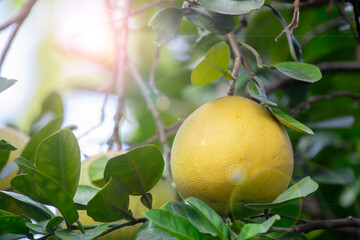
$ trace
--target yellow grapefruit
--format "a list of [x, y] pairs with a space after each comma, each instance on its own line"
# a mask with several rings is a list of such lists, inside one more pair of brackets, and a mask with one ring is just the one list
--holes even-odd
[[230, 96], [221, 98], [203, 105], [186, 119], [177, 133], [173, 143], [171, 155], [171, 168], [174, 180], [181, 195], [185, 198], [192, 196], [198, 198], [206, 203], [221, 215], [231, 214], [245, 216], [254, 213], [244, 207], [244, 203], [259, 202], [271, 202], [286, 189], [291, 179], [293, 168], [293, 155], [291, 143], [283, 126], [262, 106], [244, 97]]

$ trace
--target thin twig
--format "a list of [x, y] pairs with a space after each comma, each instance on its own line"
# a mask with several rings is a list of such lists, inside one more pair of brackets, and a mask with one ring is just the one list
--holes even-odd
[[129, 61], [128, 64], [128, 68], [135, 81], [139, 87], [147, 104], [147, 106], [154, 119], [157, 130], [157, 132], [159, 136], [160, 143], [161, 143], [164, 156], [167, 162], [165, 172], [165, 177], [170, 180], [171, 178], [169, 163], [170, 153], [170, 149], [169, 145], [168, 138], [165, 131], [165, 127], [163, 123], [159, 112], [151, 98], [151, 93], [150, 88], [146, 81], [143, 78], [136, 67]]
[[284, 28], [282, 32], [276, 37], [275, 41], [278, 41], [279, 38], [289, 30], [291, 35], [293, 35], [293, 30], [297, 28], [299, 23], [300, 10], [299, 6], [300, 0], [294, 0], [294, 7], [293, 16], [292, 20], [288, 26]]
[[316, 221], [311, 221], [311, 222], [299, 225], [295, 225], [289, 228], [277, 227], [273, 227], [272, 226], [271, 231], [282, 231], [300, 233], [308, 233], [312, 231], [323, 229], [331, 229], [344, 228], [349, 227], [360, 228], [360, 219], [349, 216], [349, 217], [341, 219], [335, 219]]
[[339, 0], [335, 0], [335, 3], [337, 8], [340, 15], [343, 19], [346, 23], [347, 22], [350, 28], [350, 30], [355, 37], [355, 39], [359, 42], [360, 42], [360, 38], [357, 35], [357, 33], [353, 27], [353, 26], [350, 19], [349, 18], [345, 12], [343, 8], [340, 4], [340, 1]]
[[[125, 3], [125, 15], [124, 20], [119, 27], [112, 21], [112, 27], [114, 36], [114, 40], [116, 51], [116, 57], [113, 72], [113, 81], [116, 85], [117, 103], [117, 109], [116, 113], [114, 117], [114, 128], [113, 133], [108, 142], [110, 148], [114, 143], [119, 151], [122, 149], [122, 146], [120, 138], [120, 123], [123, 116], [124, 103], [124, 99], [126, 83], [126, 72], [125, 70], [128, 57], [127, 55], [128, 27], [128, 22], [129, 16], [131, 9], [131, 1], [127, 0]], [[111, 20], [113, 17], [113, 10], [111, 5], [110, 0], [106, 0], [109, 11]]]
[[0, 72], [3, 65], [8, 52], [15, 37], [21, 26], [29, 14], [31, 10], [36, 2], [36, 0], [28, 0], [24, 5], [18, 15], [8, 21], [2, 25], [0, 27], [0, 31], [5, 29], [5, 28], [9, 27], [13, 24], [15, 24], [15, 28], [12, 31], [9, 38], [8, 39], [2, 52], [0, 58]]
[[[360, 72], [360, 62], [325, 62], [317, 65], [323, 75], [325, 74], [339, 72]], [[266, 88], [266, 93], [271, 93], [277, 90], [287, 86], [293, 84], [296, 80], [286, 76], [284, 76]]]
[[296, 115], [306, 108], [310, 107], [310, 105], [316, 102], [327, 100], [329, 100], [340, 97], [346, 97], [359, 100], [360, 98], [360, 94], [357, 94], [346, 91], [341, 91], [343, 92], [334, 92], [330, 94], [326, 95], [319, 95], [310, 97], [307, 101], [303, 102], [291, 109], [292, 115]]
[[158, 62], [160, 54], [160, 48], [162, 47], [157, 47], [154, 57], [150, 73], [149, 78], [149, 84], [153, 92], [157, 95], [161, 94], [160, 93], [158, 89], [156, 88], [155, 79], [155, 75]]
[[226, 35], [226, 36], [231, 46], [235, 56], [235, 61], [232, 73], [233, 80], [230, 80], [229, 86], [227, 92], [228, 96], [233, 96], [234, 94], [236, 80], [238, 76], [239, 71], [241, 66], [241, 62], [242, 54], [240, 47], [237, 42], [235, 34], [232, 32]]

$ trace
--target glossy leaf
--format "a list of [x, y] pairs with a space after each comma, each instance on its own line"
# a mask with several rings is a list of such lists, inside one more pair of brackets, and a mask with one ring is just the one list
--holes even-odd
[[122, 219], [126, 217], [131, 217], [131, 212], [128, 211], [129, 206], [129, 196], [125, 186], [122, 182], [112, 177], [105, 186], [91, 199], [87, 205], [87, 214], [91, 217], [96, 221], [105, 222], [111, 222], [116, 221]]
[[25, 235], [29, 233], [29, 229], [26, 225], [27, 222], [25, 218], [20, 215], [13, 214], [13, 213], [1, 210], [0, 211], [0, 232], [7, 233], [21, 234], [25, 234]]
[[143, 195], [156, 185], [159, 180], [162, 174], [164, 167], [164, 160], [159, 148], [153, 145], [146, 145], [141, 147], [135, 148], [124, 154], [115, 157], [109, 160], [106, 166], [104, 174], [105, 180], [108, 181], [112, 177], [118, 179], [124, 183], [129, 194], [134, 195]]
[[168, 202], [168, 203], [164, 205], [161, 209], [163, 209], [172, 212], [172, 213], [183, 217], [190, 221], [192, 225], [198, 229], [201, 233], [210, 234], [213, 236], [217, 236], [217, 234], [212, 227], [212, 223], [209, 223], [208, 219], [205, 218], [197, 209], [190, 205], [178, 202]]
[[74, 201], [77, 207], [77, 209], [84, 210], [86, 209], [86, 206], [91, 199], [95, 196], [100, 189], [96, 187], [85, 185], [78, 185], [78, 187], [76, 193], [74, 197]]
[[21, 155], [23, 157], [33, 163], [34, 163], [36, 150], [39, 144], [47, 137], [59, 130], [60, 130], [62, 123], [62, 116], [59, 116], [54, 119], [47, 124], [40, 130], [33, 135], [25, 147]]
[[265, 92], [259, 87], [257, 85], [254, 81], [249, 81], [247, 85], [248, 93], [249, 91], [250, 96], [268, 105], [273, 106], [277, 106], [277, 104], [268, 99]]
[[64, 218], [60, 216], [55, 216], [55, 217], [49, 220], [44, 223], [43, 228], [45, 230], [49, 230], [57, 226], [63, 222], [64, 220]]
[[186, 199], [186, 201], [190, 203], [193, 207], [197, 209], [207, 221], [208, 223], [215, 232], [217, 236], [221, 239], [228, 239], [230, 236], [230, 234], [227, 227], [220, 216], [212, 209], [203, 202], [201, 200], [191, 197]]
[[12, 179], [10, 183], [13, 188], [18, 192], [30, 198], [35, 201], [43, 204], [50, 205], [52, 204], [51, 200], [49, 199], [47, 195], [38, 185], [34, 184], [33, 180], [27, 175], [25, 174], [21, 174], [16, 176]]
[[4, 140], [2, 138], [0, 141], [0, 151], [13, 151], [17, 149], [18, 148], [16, 148]]
[[227, 69], [229, 65], [230, 59], [230, 51], [228, 46], [225, 42], [220, 42], [212, 47], [207, 53], [204, 59], [196, 66], [191, 75], [191, 80], [192, 84], [196, 86], [200, 86], [205, 85], [212, 82], [216, 80], [222, 76], [227, 73]]
[[251, 10], [258, 9], [264, 4], [264, 0], [212, 0], [200, 0], [200, 4], [204, 7], [214, 12], [226, 14], [233, 15], [245, 14], [251, 11]]
[[278, 215], [274, 215], [261, 224], [257, 224], [249, 223], [251, 224], [246, 224], [243, 226], [241, 231], [236, 239], [237, 240], [245, 240], [252, 239], [257, 235], [262, 233], [266, 233], [271, 227], [274, 223], [275, 221], [280, 220], [280, 216]]
[[156, 40], [155, 38], [154, 43], [158, 46], [160, 46], [166, 43], [170, 40], [174, 38], [175, 38], [178, 28], [183, 17], [184, 11], [183, 9], [169, 7], [160, 10], [154, 14], [152, 18], [150, 20], [148, 25], [152, 27], [156, 35]]
[[160, 209], [154, 209], [143, 214], [149, 219], [149, 220], [160, 228], [167, 232], [178, 239], [199, 240], [203, 239], [201, 234], [198, 229], [197, 229], [186, 219], [178, 215], [174, 215], [170, 212], [166, 210]]
[[221, 14], [210, 11], [200, 6], [201, 7], [197, 7], [187, 8], [184, 12], [184, 16], [191, 22], [201, 28], [210, 32], [223, 35], [228, 33], [232, 31], [235, 25], [234, 17], [230, 16]]
[[149, 221], [147, 221], [140, 227], [134, 239], [137, 240], [149, 240], [147, 239], [156, 240], [165, 240], [163, 239], [170, 240], [174, 240], [178, 239], [172, 236], [172, 235], [158, 227], [158, 226], [154, 224]]
[[8, 79], [1, 77], [0, 78], [0, 93], [10, 87], [17, 82], [16, 80]]
[[80, 158], [80, 149], [75, 135], [69, 129], [64, 129], [49, 136], [40, 143], [36, 151], [34, 165], [43, 173], [54, 180], [68, 192], [71, 197], [74, 197], [76, 191], [80, 176], [81, 161]]
[[4, 194], [22, 203], [27, 205], [27, 208], [32, 207], [34, 212], [36, 211], [38, 213], [35, 215], [40, 215], [40, 217], [35, 217], [35, 219], [48, 219], [54, 217], [54, 215], [47, 207], [40, 203], [35, 201], [28, 197], [24, 195], [17, 193], [9, 191], [0, 191], [1, 194]]
[[104, 177], [104, 170], [109, 159], [109, 158], [105, 156], [98, 159], [91, 163], [88, 170], [88, 174], [91, 181], [92, 182], [94, 182], [103, 181]]
[[46, 233], [46, 229], [44, 232], [43, 226], [39, 225], [40, 224], [31, 223], [27, 222], [29, 223], [26, 223], [26, 225], [31, 231], [35, 233], [43, 234], [45, 235]]
[[299, 200], [299, 199], [307, 197], [315, 192], [318, 188], [318, 184], [315, 182], [309, 177], [305, 177], [297, 183], [293, 185], [281, 194], [271, 203], [251, 203], [244, 205], [248, 208], [255, 210], [264, 210], [270, 208], [277, 208], [295, 201]]
[[318, 67], [314, 65], [306, 63], [296, 62], [283, 62], [277, 64], [271, 65], [274, 67], [282, 73], [288, 76], [297, 80], [308, 82], [312, 83], [318, 81], [322, 78], [322, 75]]
[[76, 221], [79, 217], [74, 203], [72, 198], [66, 190], [54, 180], [41, 172], [35, 167], [27, 160], [22, 158], [18, 158], [14, 160], [19, 166], [22, 169], [27, 173], [29, 178], [32, 180], [34, 185], [36, 184], [43, 193], [47, 197], [51, 204], [57, 208], [61, 213], [64, 217], [68, 223], [72, 223]]
[[72, 232], [68, 230], [59, 230], [55, 231], [55, 235], [61, 239], [66, 240], [90, 240], [94, 239], [102, 234], [108, 228], [109, 224], [103, 224], [83, 234], [81, 233], [76, 232]]
[[152, 207], [152, 200], [153, 202], [152, 194], [150, 193], [146, 193], [145, 195], [141, 196], [140, 200], [143, 205], [149, 209], [153, 208]]
[[269, 109], [271, 114], [283, 124], [288, 127], [296, 131], [307, 134], [312, 134], [313, 136], [314, 132], [311, 129], [295, 119], [286, 114], [280, 110], [276, 108], [270, 107], [267, 108]]

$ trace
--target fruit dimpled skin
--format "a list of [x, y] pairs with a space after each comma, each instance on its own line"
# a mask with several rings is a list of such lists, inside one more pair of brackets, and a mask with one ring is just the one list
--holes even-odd
[[263, 107], [247, 98], [235, 96], [221, 98], [203, 105], [190, 115], [184, 122], [175, 137], [171, 154], [171, 168], [174, 180], [180, 193], [185, 198], [192, 196], [198, 198], [203, 201], [223, 216], [230, 212], [235, 215], [247, 216], [255, 213], [243, 207], [245, 203], [271, 202], [286, 189], [291, 179], [293, 168], [293, 155], [291, 143], [283, 126]]

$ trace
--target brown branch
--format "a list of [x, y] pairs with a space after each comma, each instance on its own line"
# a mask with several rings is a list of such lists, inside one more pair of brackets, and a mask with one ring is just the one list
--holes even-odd
[[[323, 75], [326, 74], [338, 72], [360, 72], [360, 62], [325, 62], [317, 65]], [[277, 90], [288, 86], [294, 83], [296, 80], [286, 76], [285, 76], [283, 77], [282, 77], [271, 85], [266, 88], [266, 93], [271, 93]]]
[[300, 0], [294, 0], [294, 7], [293, 16], [292, 20], [288, 26], [284, 28], [282, 32], [275, 38], [275, 41], [278, 41], [279, 38], [289, 30], [290, 30], [290, 35], [293, 35], [293, 30], [297, 28], [299, 23], [300, 10], [299, 6], [300, 2]]
[[2, 25], [0, 27], [0, 31], [1, 31], [11, 26], [11, 25], [15, 24], [15, 27], [12, 31], [8, 40], [5, 45], [0, 57], [0, 72], [5, 60], [5, 59], [13, 41], [21, 26], [29, 14], [31, 10], [36, 2], [36, 0], [28, 0], [24, 5], [18, 15], [6, 22]]
[[235, 56], [235, 62], [233, 67], [232, 76], [233, 80], [230, 80], [230, 81], [227, 93], [228, 96], [233, 96], [234, 94], [236, 80], [238, 76], [239, 71], [241, 66], [242, 53], [240, 47], [237, 42], [235, 34], [232, 32], [226, 35], [226, 36], [230, 44]]
[[320, 221], [312, 221], [308, 223], [297, 225], [295, 225], [289, 228], [276, 227], [272, 227], [271, 230], [274, 231], [282, 231], [300, 233], [308, 233], [312, 231], [323, 229], [330, 229], [345, 228], [349, 227], [360, 228], [360, 219], [349, 216], [349, 217], [341, 219], [322, 220]]
[[171, 178], [169, 162], [170, 153], [170, 149], [168, 139], [165, 132], [165, 127], [163, 123], [159, 112], [151, 98], [152, 93], [149, 86], [145, 80], [143, 78], [136, 67], [129, 61], [128, 64], [128, 68], [135, 81], [139, 87], [147, 104], [147, 106], [154, 119], [158, 135], [159, 135], [159, 139], [163, 149], [163, 153], [167, 162], [165, 172], [166, 178], [170, 180]]
[[340, 97], [346, 97], [354, 99], [360, 99], [360, 94], [357, 94], [346, 91], [341, 91], [343, 92], [336, 92], [326, 95], [319, 95], [310, 97], [307, 101], [301, 103], [294, 107], [291, 111], [293, 115], [296, 115], [306, 108], [309, 108], [311, 104], [312, 104], [316, 102], [327, 100], [329, 100]]
[[[111, 27], [112, 26], [114, 41], [116, 52], [116, 56], [114, 65], [113, 70], [113, 77], [112, 84], [116, 86], [117, 102], [117, 110], [114, 117], [114, 128], [113, 133], [108, 142], [109, 147], [115, 144], [118, 150], [122, 150], [122, 146], [120, 138], [120, 123], [123, 116], [124, 103], [124, 99], [126, 83], [126, 73], [125, 69], [128, 57], [127, 55], [128, 27], [128, 22], [129, 16], [131, 9], [131, 1], [127, 0], [125, 3], [125, 15], [124, 20], [119, 27], [112, 21]], [[109, 0], [106, 1], [109, 12], [110, 18], [112, 19], [114, 15], [113, 13], [114, 9]]]

